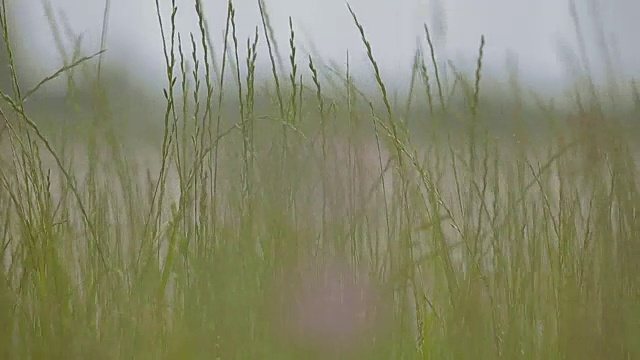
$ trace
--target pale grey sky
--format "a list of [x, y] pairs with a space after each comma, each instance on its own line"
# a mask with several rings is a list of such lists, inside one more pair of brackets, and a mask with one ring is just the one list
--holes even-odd
[[[517, 55], [519, 67], [525, 78], [538, 83], [566, 81], [567, 67], [558, 60], [558, 43], [564, 43], [575, 49], [576, 37], [569, 13], [568, 0], [351, 0], [350, 4], [363, 24], [385, 76], [391, 79], [407, 75], [418, 35], [424, 41], [422, 24], [427, 21], [434, 32], [440, 29], [439, 54], [459, 64], [473, 64], [478, 50], [480, 35], [484, 34], [487, 40], [485, 63], [489, 69], [501, 70], [509, 53]], [[359, 35], [343, 0], [266, 0], [283, 53], [287, 54], [288, 16], [293, 16], [299, 46], [304, 47], [311, 39], [322, 57], [343, 63], [348, 49], [351, 56], [353, 69], [370, 72]], [[111, 0], [108, 47], [108, 58], [128, 64], [133, 72], [150, 81], [164, 82], [162, 51], [154, 0]], [[608, 43], [616, 53], [617, 68], [624, 77], [640, 77], [640, 47], [635, 34], [640, 34], [640, 0], [577, 0], [593, 68], [602, 68], [602, 61], [597, 55], [598, 40], [590, 13], [590, 4], [597, 3]], [[61, 60], [56, 51], [40, 0], [13, 0], [17, 18], [26, 36], [24, 40], [33, 59], [39, 59], [37, 68], [32, 71], [33, 76], [43, 76], [60, 66]], [[83, 35], [86, 54], [99, 49], [104, 0], [50, 0], [53, 6], [64, 13], [75, 33]], [[247, 38], [260, 23], [256, 0], [236, 0], [239, 37], [243, 48]], [[216, 44], [221, 48], [226, 10], [226, 0], [204, 1], [206, 13]], [[178, 0], [178, 27], [185, 36], [191, 31], [197, 32], [197, 23], [192, 0]], [[165, 9], [163, 15], [168, 22], [170, 0], [159, 0]], [[299, 64], [307, 65], [300, 53]]]

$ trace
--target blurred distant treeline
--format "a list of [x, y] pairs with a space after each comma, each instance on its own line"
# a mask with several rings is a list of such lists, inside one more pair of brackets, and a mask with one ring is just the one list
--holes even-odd
[[[106, 62], [101, 66], [101, 76], [97, 76], [97, 59], [93, 59], [61, 75], [55, 82], [64, 86], [53, 87], [47, 84], [24, 105], [36, 122], [57, 126], [61, 121], [74, 124], [85, 123], [101, 124], [113, 119], [126, 128], [139, 128], [146, 132], [150, 123], [162, 126], [165, 105], [161, 89], [146, 83], [124, 63]], [[551, 122], [563, 120], [564, 115], [556, 110], [560, 102], [568, 103], [568, 110], [573, 112], [578, 91], [567, 84], [567, 96], [563, 99], [550, 99], [544, 94], [535, 94], [514, 78], [508, 83], [498, 84], [484, 72], [482, 76], [478, 117], [487, 121], [489, 127], [508, 135], [514, 133], [523, 119], [530, 132], [544, 128]], [[435, 111], [430, 107], [424, 86], [416, 78], [416, 88], [410, 91], [413, 95], [411, 100], [390, 93], [392, 105], [398, 116], [409, 123], [419, 127], [428, 120], [437, 119], [453, 126], [464, 126], [463, 122], [468, 118], [474, 82], [472, 73], [471, 78], [460, 81], [454, 92], [450, 83], [446, 92], [452, 95], [446, 110], [437, 106]], [[30, 66], [34, 66], [38, 62], [28, 60], [23, 50], [28, 46], [29, 37], [24, 27], [16, 26], [16, 19], [8, 19], [9, 32], [14, 59], [19, 67], [17, 71], [22, 89], [28, 89], [40, 80], [28, 78]], [[638, 123], [637, 115], [640, 107], [640, 101], [637, 92], [629, 91], [629, 83], [623, 85], [621, 106], [615, 106], [615, 118], [626, 123]], [[267, 72], [266, 82], [258, 80], [258, 89], [255, 93], [256, 116], [278, 116], [272, 101], [276, 96]], [[6, 94], [13, 96], [7, 48], [3, 37], [0, 41], [0, 89]], [[222, 112], [229, 121], [234, 122], [238, 112], [235, 78], [225, 83], [225, 109], [213, 109]], [[324, 95], [330, 103], [339, 103], [344, 99], [345, 85], [340, 76], [331, 78], [330, 71], [325, 71], [329, 76], [323, 79], [338, 86], [324, 87]], [[311, 121], [317, 116], [313, 83], [308, 75], [303, 72], [303, 81], [307, 87], [302, 116]], [[380, 95], [374, 83], [373, 88], [364, 89], [368, 96], [352, 106], [361, 107], [363, 115], [369, 113], [369, 102], [375, 107], [381, 106]], [[280, 76], [287, 76], [288, 67], [280, 70]], [[630, 105], [630, 98], [635, 95], [636, 108]], [[65, 66], [64, 62], [58, 59], [56, 67]], [[299, 68], [304, 66], [303, 60], [299, 59]], [[87, 56], [88, 52], [74, 55]], [[408, 83], [406, 89], [401, 89], [405, 94], [409, 87]], [[72, 60], [67, 53], [67, 63]], [[7, 9], [8, 17], [12, 13]], [[0, 104], [4, 109], [7, 104]]]

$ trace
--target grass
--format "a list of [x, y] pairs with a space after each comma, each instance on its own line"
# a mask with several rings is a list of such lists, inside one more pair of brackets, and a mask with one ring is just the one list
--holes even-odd
[[[452, 66], [440, 69], [425, 25], [426, 49], [418, 49], [406, 103], [392, 100], [375, 60], [375, 44], [370, 44], [354, 10], [349, 7], [371, 64], [378, 95], [360, 89], [349, 71], [326, 67], [319, 58], [304, 58], [297, 52], [294, 23], [290, 21], [289, 64], [282, 63], [263, 2], [259, 2], [263, 23], [247, 41], [236, 38], [236, 12], [230, 1], [224, 38], [214, 54], [200, 0], [194, 3], [201, 33], [184, 36], [175, 27], [176, 1], [169, 15], [157, 10], [163, 41], [167, 80], [160, 116], [121, 131], [123, 114], [112, 111], [118, 100], [106, 87], [91, 56], [69, 55], [60, 71], [26, 91], [14, 69], [4, 0], [1, 21], [11, 72], [12, 90], [1, 93], [3, 129], [0, 135], [0, 235], [2, 274], [0, 285], [0, 353], [3, 358], [223, 358], [588, 359], [634, 359], [640, 357], [640, 267], [640, 221], [636, 215], [640, 198], [636, 169], [635, 123], [640, 112], [611, 106], [594, 85], [571, 90], [576, 103], [570, 114], [542, 100], [532, 109], [520, 97], [489, 104], [484, 101], [482, 69], [484, 37], [480, 38], [477, 69], [470, 79]], [[82, 71], [89, 80], [91, 111], [82, 125], [53, 123], [25, 103], [25, 94], [35, 95], [52, 80], [67, 74], [71, 103], [82, 89], [69, 74]], [[259, 79], [256, 69], [257, 44], [267, 43], [272, 79]], [[145, 122], [161, 120], [160, 132]], [[448, 70], [452, 84], [442, 80]], [[638, 97], [634, 86], [628, 98]]]

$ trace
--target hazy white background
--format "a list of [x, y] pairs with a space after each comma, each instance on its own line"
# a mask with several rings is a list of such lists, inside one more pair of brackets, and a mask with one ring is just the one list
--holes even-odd
[[[417, 40], [424, 42], [423, 22], [429, 22], [441, 57], [451, 59], [462, 67], [472, 67], [477, 53], [480, 35], [484, 33], [487, 42], [485, 64], [489, 70], [503, 74], [507, 58], [516, 59], [523, 78], [533, 86], [554, 86], [567, 81], [567, 75], [576, 70], [559, 58], [561, 43], [576, 51], [576, 36], [569, 10], [569, 1], [561, 0], [351, 0], [350, 4], [363, 24], [387, 80], [403, 79], [408, 74]], [[306, 52], [313, 44], [323, 59], [336, 61], [343, 66], [348, 49], [353, 69], [364, 72], [370, 71], [357, 30], [343, 0], [265, 0], [284, 56], [288, 53], [288, 15], [293, 17], [299, 49], [299, 65], [306, 67]], [[142, 81], [164, 83], [164, 61], [154, 0], [111, 0], [107, 48], [109, 60], [124, 64]], [[601, 22], [609, 49], [614, 54], [614, 63], [619, 75], [625, 78], [640, 77], [640, 44], [637, 37], [640, 32], [640, 0], [576, 0], [594, 73], [604, 68], [598, 47], [597, 22]], [[31, 75], [40, 78], [60, 66], [62, 60], [56, 49], [41, 0], [11, 0], [21, 34], [21, 39], [34, 65]], [[105, 0], [51, 0], [60, 24], [66, 20], [75, 33], [83, 37], [85, 53], [98, 51]], [[235, 0], [240, 42], [243, 49], [247, 38], [260, 23], [257, 0]], [[203, 0], [207, 18], [217, 46], [221, 48], [227, 4], [225, 0]], [[177, 0], [179, 28], [185, 38], [189, 31], [197, 32], [197, 21], [192, 0]], [[162, 0], [164, 21], [168, 22], [170, 0]]]

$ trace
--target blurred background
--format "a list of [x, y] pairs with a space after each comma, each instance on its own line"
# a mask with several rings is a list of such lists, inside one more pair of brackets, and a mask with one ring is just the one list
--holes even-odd
[[[628, 102], [632, 79], [640, 78], [639, 0], [349, 0], [363, 26], [390, 93], [394, 116], [424, 126], [408, 135], [435, 176], [405, 171], [373, 134], [362, 131], [385, 110], [378, 94], [356, 102], [341, 89], [323, 88], [327, 108], [318, 112], [316, 99], [292, 101], [278, 113], [273, 89], [258, 82], [248, 111], [238, 105], [233, 68], [222, 92], [213, 84], [214, 102], [210, 114], [186, 103], [172, 103], [180, 129], [170, 135], [178, 147], [169, 151], [165, 121], [167, 75], [159, 15], [168, 38], [172, 0], [4, 0], [10, 21], [8, 28], [22, 94], [72, 61], [106, 49], [104, 56], [67, 71], [26, 101], [28, 112], [73, 171], [74, 180], [58, 176], [61, 194], [67, 194], [76, 177], [89, 211], [77, 211], [77, 201], [46, 207], [34, 200], [30, 206], [49, 230], [60, 225], [61, 231], [40, 231], [38, 222], [11, 218], [24, 234], [43, 234], [42, 258], [77, 272], [88, 296], [52, 276], [52, 292], [34, 275], [34, 294], [19, 295], [44, 308], [61, 336], [5, 336], [30, 351], [34, 343], [63, 352], [72, 339], [89, 344], [83, 351], [175, 351], [231, 354], [241, 349], [261, 359], [248, 344], [258, 338], [268, 347], [280, 335], [313, 349], [345, 349], [382, 330], [392, 334], [389, 348], [416, 348], [410, 339], [436, 324], [436, 315], [421, 318], [419, 308], [428, 309], [417, 292], [433, 292], [447, 313], [442, 334], [430, 334], [454, 358], [495, 358], [495, 340], [503, 336], [515, 359], [526, 344], [546, 355], [561, 349], [578, 357], [618, 358], [635, 346], [637, 299], [638, 222], [625, 216], [636, 214], [637, 192], [635, 167], [621, 144], [638, 134], [639, 95], [635, 91], [636, 108], [611, 117], [634, 120], [633, 127], [606, 127], [605, 116], [567, 116], [552, 103], [540, 100], [536, 109], [521, 109], [521, 98], [535, 103], [538, 98], [514, 85], [514, 78], [544, 98], [576, 107], [576, 98], [585, 76], [591, 76], [606, 93], [618, 84]], [[262, 0], [273, 28], [283, 77], [289, 76], [289, 17], [295, 32], [298, 68], [305, 84], [313, 87], [306, 61], [310, 54], [324, 75], [333, 68], [344, 74], [348, 62], [356, 85], [376, 85], [362, 39], [344, 0]], [[409, 90], [416, 48], [426, 49], [424, 23], [428, 23], [440, 65], [451, 63], [473, 78], [482, 34], [485, 38], [480, 105], [476, 114], [477, 98], [463, 85], [434, 112], [424, 104], [432, 99], [423, 95], [410, 106], [397, 93]], [[246, 41], [260, 31], [256, 74], [273, 81], [257, 0], [234, 0], [240, 63], [245, 77]], [[57, 255], [58, 248], [74, 249], [89, 232], [74, 229], [84, 217], [99, 225], [95, 243], [114, 241], [115, 280], [94, 269], [102, 252], [87, 251], [86, 271], [79, 271], [82, 255]], [[221, 63], [227, 14], [227, 0], [202, 0], [216, 63]], [[187, 57], [191, 57], [190, 31], [200, 48], [200, 30], [193, 0], [176, 0], [176, 23]], [[297, 253], [314, 251], [316, 245], [329, 253], [347, 252], [356, 265], [367, 264], [364, 272], [318, 254], [318, 265]], [[485, 239], [509, 251], [485, 265], [491, 288], [478, 270]], [[0, 46], [0, 90], [13, 97], [6, 46]], [[242, 130], [224, 137], [224, 146], [204, 137], [217, 115], [225, 120], [221, 129]], [[76, 315], [71, 306], [48, 307], [56, 295], [64, 305], [74, 290], [88, 315]], [[156, 176], [167, 184], [167, 200], [155, 202]], [[492, 137], [476, 138], [477, 119], [486, 120]], [[35, 333], [33, 315], [19, 315], [25, 334]], [[15, 164], [36, 168], [37, 162], [7, 151]], [[3, 319], [2, 309], [20, 308], [0, 305], [0, 328], [11, 328], [11, 312]], [[431, 176], [440, 184], [445, 201], [431, 195]], [[564, 154], [565, 140], [580, 145], [560, 161], [554, 153]], [[460, 288], [446, 284], [443, 275], [460, 277]], [[28, 264], [29, 246], [13, 257]], [[621, 107], [612, 91], [606, 103], [618, 111]], [[453, 204], [453, 215], [440, 216], [444, 203]], [[444, 122], [462, 130], [445, 137]], [[457, 217], [464, 229], [442, 224]], [[194, 103], [205, 103], [202, 83]], [[452, 260], [434, 261], [452, 248]], [[26, 183], [24, 192], [44, 197]], [[608, 347], [610, 357], [590, 349]], [[15, 171], [15, 184], [22, 184], [23, 173]], [[535, 128], [547, 130], [534, 142]], [[398, 314], [386, 313], [396, 301]], [[279, 127], [292, 119], [294, 129]], [[400, 152], [392, 140], [387, 149]], [[557, 241], [559, 250], [546, 256]]]
[[[428, 23], [441, 61], [452, 60], [460, 69], [471, 70], [475, 65], [481, 33], [486, 36], [485, 74], [498, 78], [507, 76], [505, 66], [516, 66], [524, 83], [547, 92], [556, 91], [577, 73], [575, 58], [581, 58], [569, 1], [547, 0], [532, 1], [522, 0], [350, 0], [350, 4], [364, 26], [386, 80], [400, 87], [406, 87], [417, 42], [425, 46], [423, 23]], [[14, 15], [13, 38], [18, 40], [19, 52], [25, 80], [37, 81], [62, 66], [61, 46], [71, 53], [79, 45], [85, 55], [99, 50], [105, 6], [109, 4], [106, 65], [136, 86], [163, 86], [165, 82], [164, 61], [155, 1], [99, 0], [8, 0], [9, 9]], [[288, 55], [288, 16], [292, 17], [301, 59], [306, 59], [306, 53], [318, 54], [324, 60], [344, 67], [348, 51], [353, 73], [369, 74], [371, 70], [359, 35], [347, 8], [347, 2], [340, 0], [264, 0], [283, 56]], [[586, 46], [584, 51], [590, 60], [590, 74], [604, 80], [608, 67], [614, 69], [619, 80], [640, 76], [640, 47], [635, 37], [640, 31], [637, 16], [640, 12], [640, 2], [627, 0], [576, 0], [576, 11]], [[246, 40], [260, 23], [258, 0], [235, 1], [239, 40], [243, 49]], [[225, 0], [202, 1], [215, 46], [222, 47], [227, 4]], [[192, 1], [176, 0], [178, 29], [185, 34], [191, 31], [197, 34], [197, 18]], [[167, 23], [169, 14], [170, 0], [159, 0]], [[52, 19], [60, 29], [60, 35], [51, 30]], [[264, 57], [258, 59], [259, 65], [265, 66]]]

